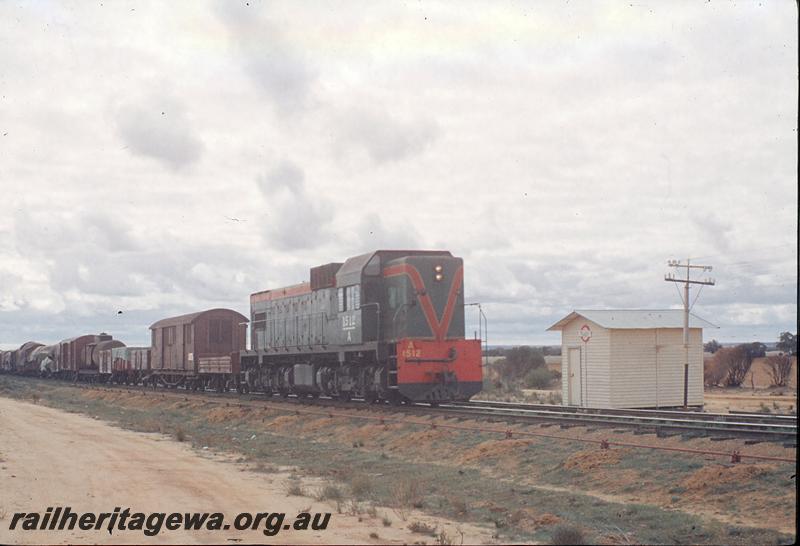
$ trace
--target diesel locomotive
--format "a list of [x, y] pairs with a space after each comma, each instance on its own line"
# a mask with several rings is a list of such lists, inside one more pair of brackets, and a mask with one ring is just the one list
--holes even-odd
[[344, 263], [333, 263], [311, 268], [309, 282], [255, 293], [250, 296], [251, 349], [240, 353], [242, 389], [314, 397], [322, 395], [347, 399], [359, 397], [369, 401], [386, 400], [393, 403], [423, 401], [435, 404], [441, 401], [466, 400], [482, 389], [481, 341], [465, 338], [463, 260], [446, 251], [415, 251], [380, 250], [347, 259]]

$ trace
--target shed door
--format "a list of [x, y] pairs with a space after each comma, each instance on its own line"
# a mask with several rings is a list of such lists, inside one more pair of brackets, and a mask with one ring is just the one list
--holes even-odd
[[569, 405], [581, 405], [581, 348], [568, 348], [568, 389]]

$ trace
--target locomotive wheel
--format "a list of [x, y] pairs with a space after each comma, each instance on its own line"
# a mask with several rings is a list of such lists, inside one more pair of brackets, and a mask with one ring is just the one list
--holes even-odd
[[351, 396], [349, 391], [343, 391], [338, 394], [338, 399], [343, 402], [348, 402], [351, 400]]

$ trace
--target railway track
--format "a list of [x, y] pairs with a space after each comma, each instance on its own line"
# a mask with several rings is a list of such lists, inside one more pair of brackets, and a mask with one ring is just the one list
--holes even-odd
[[578, 426], [600, 427], [632, 430], [636, 433], [654, 433], [659, 436], [681, 435], [691, 437], [709, 437], [713, 440], [740, 438], [749, 443], [764, 441], [783, 442], [787, 447], [796, 446], [797, 430], [797, 420], [795, 416], [785, 416], [754, 414], [720, 414], [689, 411], [659, 410], [632, 410], [601, 408], [580, 408], [561, 406], [480, 401], [444, 405], [438, 408], [444, 411], [453, 411], [462, 415], [466, 413], [506, 420], [559, 424], [563, 428]]
[[[413, 404], [396, 406], [385, 404], [370, 404], [357, 400], [346, 402], [325, 398], [300, 398], [293, 396], [286, 398], [259, 393], [240, 395], [234, 392], [196, 392], [179, 389], [160, 388], [156, 391], [139, 386], [130, 386], [77, 383], [78, 388], [96, 388], [132, 392], [141, 391], [183, 396], [193, 395], [210, 399], [243, 402], [248, 405], [266, 402], [285, 405], [287, 411], [298, 405], [340, 409], [381, 411], [422, 416], [438, 415], [462, 419], [471, 419], [543, 426], [557, 426], [561, 428], [586, 427], [593, 430], [608, 429], [617, 432], [633, 432], [637, 434], [654, 434], [661, 437], [679, 435], [686, 438], [707, 437], [713, 440], [742, 439], [747, 444], [763, 442], [778, 442], [787, 447], [796, 447], [797, 431], [797, 416], [754, 414], [725, 414], [672, 410], [638, 410], [595, 408], [582, 408], [541, 404], [524, 404], [489, 401], [476, 401], [442, 404], [437, 407], [431, 407], [425, 404]], [[49, 381], [40, 379], [26, 378], [36, 381]]]

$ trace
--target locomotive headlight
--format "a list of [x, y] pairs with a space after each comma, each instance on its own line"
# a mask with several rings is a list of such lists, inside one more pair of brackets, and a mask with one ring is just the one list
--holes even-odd
[[443, 280], [443, 275], [440, 273], [436, 273], [435, 275], [435, 279], [436, 281], [440, 281]]
[[443, 269], [444, 268], [440, 265], [436, 265], [434, 268], [435, 273], [442, 273]]

